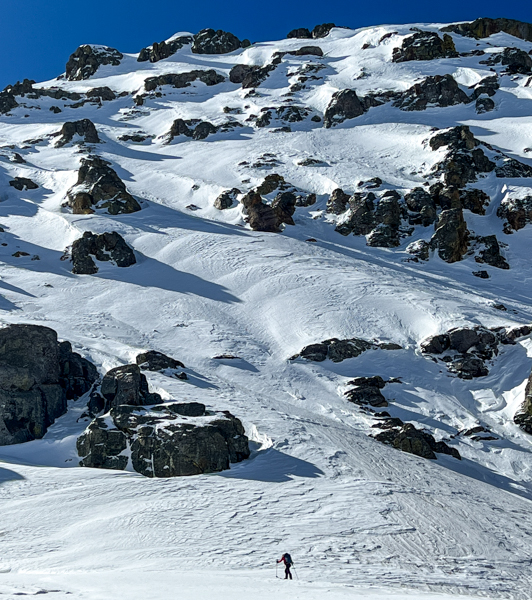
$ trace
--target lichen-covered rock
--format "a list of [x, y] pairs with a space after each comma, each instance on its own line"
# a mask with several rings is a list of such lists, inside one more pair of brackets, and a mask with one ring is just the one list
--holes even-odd
[[334, 93], [331, 100], [324, 113], [324, 127], [329, 128], [342, 122], [348, 119], [352, 119], [364, 114], [365, 109], [357, 95], [355, 90], [346, 89]]
[[50, 425], [60, 416], [66, 412], [67, 398], [75, 398], [87, 391], [98, 376], [95, 367], [77, 354], [72, 352], [70, 345], [66, 346], [58, 342], [56, 332], [50, 328], [34, 325], [10, 325], [0, 330], [0, 445], [16, 444], [43, 437]]
[[430, 76], [421, 82], [416, 84], [401, 94], [394, 102], [394, 106], [406, 111], [420, 111], [424, 110], [429, 106], [447, 107], [462, 104], [466, 104], [470, 102], [469, 96], [463, 91], [460, 88], [452, 75], [440, 75]]
[[452, 32], [469, 37], [477, 38], [485, 38], [498, 33], [503, 32], [518, 38], [528, 41], [532, 41], [532, 24], [512, 19], [500, 18], [479, 18], [472, 22], [468, 22], [450, 25], [442, 28], [442, 31]]
[[461, 260], [468, 250], [468, 244], [469, 232], [461, 209], [450, 209], [442, 211], [436, 224], [435, 232], [430, 241], [430, 246], [432, 250], [437, 250], [439, 257], [446, 262], [451, 263]]
[[223, 192], [215, 199], [214, 203], [214, 207], [220, 210], [225, 210], [230, 208], [234, 205], [237, 200], [237, 198], [241, 193], [240, 189], [235, 188], [230, 189]]
[[74, 214], [85, 214], [94, 212], [94, 209], [106, 209], [112, 215], [132, 213], [141, 210], [140, 205], [127, 190], [125, 185], [114, 170], [110, 167], [110, 163], [97, 156], [90, 156], [81, 160], [81, 164], [78, 174], [78, 181], [68, 192], [68, 203]]
[[151, 371], [160, 371], [166, 369], [172, 369], [185, 368], [185, 364], [162, 353], [153, 350], [136, 355], [135, 362], [141, 369]]
[[66, 66], [66, 76], [68, 80], [72, 81], [88, 79], [95, 74], [99, 67], [103, 65], [109, 65], [118, 66], [123, 58], [123, 55], [117, 50], [109, 47], [89, 45], [82, 45], [70, 56]]
[[131, 465], [134, 470], [148, 477], [174, 477], [216, 472], [229, 468], [230, 464], [244, 460], [250, 456], [248, 440], [240, 420], [227, 412], [207, 413], [204, 405], [197, 403], [170, 403], [146, 409], [138, 406], [121, 405], [111, 408], [109, 414], [93, 420], [77, 442], [78, 453], [81, 458], [80, 466], [99, 468], [126, 469], [130, 455]]
[[61, 136], [56, 143], [56, 147], [62, 147], [73, 140], [75, 135], [76, 135], [83, 139], [85, 143], [101, 143], [95, 126], [88, 118], [73, 122], [65, 122], [62, 127], [61, 131], [59, 133]]
[[248, 46], [250, 42], [243, 43], [233, 33], [208, 28], [202, 30], [194, 36], [191, 51], [197, 54], [224, 54], [232, 52], [242, 47]]
[[39, 186], [29, 178], [19, 177], [15, 177], [14, 179], [9, 181], [9, 185], [15, 188], [16, 190], [21, 191], [28, 190], [37, 189]]
[[192, 43], [194, 39], [190, 36], [183, 36], [166, 41], [163, 41], [159, 43], [155, 42], [151, 47], [146, 47], [141, 50], [137, 59], [138, 62], [144, 62], [148, 61], [154, 63], [167, 58], [171, 56], [184, 46]]
[[176, 74], [170, 73], [147, 78], [144, 82], [144, 87], [147, 92], [153, 91], [159, 86], [169, 85], [175, 88], [185, 88], [190, 86], [192, 82], [199, 81], [208, 86], [213, 86], [225, 81], [225, 77], [212, 69], [207, 70], [197, 70]]
[[452, 37], [445, 33], [442, 40], [437, 33], [428, 31], [419, 31], [413, 35], [407, 37], [403, 40], [401, 48], [395, 48], [393, 52], [392, 61], [399, 62], [429, 60], [458, 56]]
[[99, 261], [109, 261], [119, 267], [128, 267], [136, 263], [136, 259], [133, 251], [127, 244], [120, 234], [116, 232], [107, 232], [98, 235], [86, 230], [82, 237], [74, 241], [72, 248], [72, 261], [73, 265], [72, 272], [76, 274], [94, 274], [98, 272], [98, 268], [95, 263], [93, 257]]

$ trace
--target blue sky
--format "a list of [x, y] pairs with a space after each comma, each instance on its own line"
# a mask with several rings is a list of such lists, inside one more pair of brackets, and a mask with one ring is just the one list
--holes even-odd
[[532, 1], [521, 0], [502, 3], [498, 0], [444, 0], [437, 2], [387, 0], [359, 3], [335, 0], [266, 0], [261, 2], [229, 0], [209, 0], [180, 2], [176, 0], [87, 0], [0, 0], [1, 33], [0, 38], [0, 89], [25, 77], [39, 81], [52, 78], [63, 72], [68, 57], [80, 44], [91, 43], [108, 45], [125, 52], [138, 52], [142, 47], [169, 37], [178, 30], [195, 32], [207, 27], [231, 31], [242, 39], [246, 37], [253, 41], [284, 38], [288, 31], [296, 27], [313, 27], [316, 23], [330, 22], [355, 28], [382, 23], [443, 22], [474, 19], [479, 16], [506, 17], [532, 22]]

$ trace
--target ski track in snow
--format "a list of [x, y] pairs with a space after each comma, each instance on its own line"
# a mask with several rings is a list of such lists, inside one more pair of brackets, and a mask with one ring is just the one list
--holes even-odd
[[[50, 326], [103, 371], [132, 361], [141, 350], [156, 349], [182, 360], [188, 368], [188, 383], [149, 372], [150, 386], [167, 398], [202, 402], [217, 409], [228, 409], [241, 419], [253, 441], [253, 458], [219, 474], [154, 481], [133, 473], [77, 468], [76, 439], [86, 426], [83, 398], [73, 403], [42, 440], [0, 448], [0, 596], [51, 594], [54, 599], [126, 597], [134, 599], [197, 598], [376, 598], [448, 599], [457, 595], [520, 599], [530, 598], [532, 543], [532, 439], [512, 423], [530, 371], [531, 340], [503, 347], [486, 377], [470, 381], [456, 379], [419, 353], [418, 344], [424, 337], [462, 324], [509, 325], [532, 322], [529, 252], [532, 228], [505, 237], [495, 211], [509, 186], [531, 194], [526, 180], [500, 180], [491, 175], [475, 184], [493, 198], [485, 217], [464, 212], [470, 229], [481, 235], [497, 233], [512, 267], [509, 271], [490, 269], [490, 280], [476, 279], [474, 258], [450, 265], [433, 256], [427, 264], [404, 262], [408, 243], [431, 236], [431, 229], [420, 227], [395, 250], [367, 247], [363, 237], [341, 237], [323, 213], [327, 197], [337, 186], [353, 193], [358, 182], [378, 175], [389, 189], [407, 190], [422, 184], [441, 155], [425, 147], [431, 128], [467, 124], [478, 138], [529, 164], [526, 151], [532, 131], [531, 91], [520, 78], [502, 77], [496, 111], [478, 116], [472, 104], [407, 113], [386, 104], [330, 130], [297, 122], [289, 135], [245, 127], [197, 141], [178, 141], [166, 146], [161, 139], [175, 118], [200, 118], [221, 124], [224, 105], [243, 109], [241, 119], [282, 102], [294, 70], [309, 61], [324, 64], [317, 80], [295, 95], [296, 103], [323, 112], [335, 90], [349, 87], [361, 92], [405, 89], [428, 75], [452, 73], [464, 89], [491, 73], [478, 56], [425, 62], [390, 63], [392, 50], [411, 29], [406, 25], [335, 31], [317, 42], [326, 57], [287, 57], [251, 98], [230, 82], [211, 87], [196, 83], [180, 91], [165, 86], [164, 95], [133, 109], [131, 96], [74, 109], [50, 98], [31, 101], [0, 118], [0, 218], [2, 227], [0, 305], [2, 323], [32, 323]], [[463, 456], [462, 462], [442, 455], [432, 462], [396, 451], [369, 438], [372, 418], [341, 397], [344, 384], [355, 375], [375, 375], [403, 379], [384, 388], [391, 414], [429, 429], [440, 440], [482, 422], [500, 439], [485, 443], [458, 436], [450, 442]], [[103, 141], [93, 149], [109, 161], [144, 208], [132, 215], [72, 215], [62, 206], [67, 191], [76, 181], [80, 152], [74, 143], [59, 149], [47, 137], [65, 122], [83, 118], [93, 120]], [[213, 68], [226, 76], [234, 63], [266, 64], [276, 50], [292, 50], [304, 45], [304, 40], [281, 40], [222, 56], [193, 55], [187, 46], [168, 59], [153, 64], [136, 62], [136, 55], [126, 55], [119, 67], [101, 67], [89, 81], [42, 83], [80, 92], [105, 84], [116, 92], [140, 90], [146, 76]], [[246, 227], [239, 207], [220, 212], [211, 206], [218, 193], [233, 186], [247, 192], [272, 171], [319, 198], [316, 205], [295, 211], [296, 225], [279, 234], [256, 233]], [[85, 231], [118, 231], [135, 250], [138, 264], [125, 270], [101, 263], [95, 276], [73, 276], [70, 262], [59, 260], [67, 247]], [[375, 339], [401, 344], [402, 351], [373, 350], [341, 363], [287, 362], [302, 346], [333, 337]], [[499, 33], [484, 41], [452, 35], [460, 52], [515, 46], [530, 51], [532, 44]], [[300, 581], [282, 583], [274, 578], [275, 559], [288, 549], [294, 558]], [[16, 175], [36, 180], [40, 188], [18, 193], [7, 182]], [[119, 142], [118, 135], [141, 130], [155, 137], [143, 144]], [[251, 166], [266, 153], [273, 153], [279, 164], [270, 170]], [[20, 147], [27, 164], [10, 163], [9, 143]], [[320, 159], [324, 166], [303, 168], [296, 163], [307, 157]], [[211, 359], [225, 352], [241, 358], [230, 362]], [[43, 141], [25, 149], [23, 141], [43, 137]], [[55, 103], [64, 110], [57, 115], [47, 110]], [[493, 303], [502, 302], [509, 311], [495, 310]], [[384, 33], [399, 32], [380, 44]], [[19, 248], [30, 256], [12, 257]]]

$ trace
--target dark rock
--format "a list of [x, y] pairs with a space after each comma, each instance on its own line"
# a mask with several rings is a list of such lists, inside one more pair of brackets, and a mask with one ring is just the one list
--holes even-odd
[[137, 143], [141, 143], [152, 137], [152, 136], [141, 134], [143, 133], [134, 133], [132, 134], [125, 134], [118, 137], [119, 141], [129, 141]]
[[30, 179], [22, 177], [15, 177], [14, 179], [9, 181], [9, 185], [15, 188], [16, 190], [20, 191], [36, 189], [40, 187]]
[[472, 150], [480, 144], [480, 143], [473, 135], [468, 126], [461, 125], [463, 126], [457, 126], [436, 134], [430, 138], [429, 143], [431, 149], [435, 151], [444, 146], [448, 146], [454, 150]]
[[316, 25], [312, 31], [311, 34], [314, 39], [327, 37], [330, 33], [331, 29], [337, 26], [333, 23], [325, 23], [320, 25]]
[[[382, 185], [383, 181], [378, 177], [374, 177], [367, 181], [361, 181], [358, 183], [358, 187], [362, 187], [367, 190], [377, 189]], [[391, 191], [387, 194], [393, 193], [397, 193], [392, 191]], [[400, 197], [399, 194], [397, 199], [401, 198]]]
[[77, 135], [84, 138], [85, 143], [101, 143], [95, 126], [89, 119], [83, 119], [83, 120], [72, 122], [65, 122], [60, 132], [61, 137], [59, 139], [56, 143], [56, 147], [61, 147], [72, 141], [75, 135]]
[[527, 178], [532, 177], [532, 167], [513, 158], [505, 157], [502, 164], [495, 168], [496, 177], [507, 178]]
[[74, 241], [72, 248], [72, 261], [73, 265], [72, 272], [76, 274], [94, 274], [98, 272], [98, 268], [94, 262], [92, 256], [101, 261], [110, 261], [119, 267], [127, 267], [137, 263], [133, 250], [129, 247], [121, 236], [116, 232], [108, 232], [98, 235], [86, 230], [82, 237]]
[[252, 229], [256, 231], [273, 232], [279, 232], [279, 227], [278, 218], [272, 207], [264, 203], [260, 194], [255, 191], [250, 191], [241, 200], [243, 207], [247, 215], [246, 220], [250, 225]]
[[[50, 328], [34, 325], [10, 325], [0, 330], [0, 445], [16, 444], [43, 437], [50, 425], [60, 416], [66, 412], [66, 397], [74, 398], [84, 393], [97, 378], [95, 367], [71, 351], [71, 347], [65, 347], [58, 343], [56, 332]], [[78, 371], [74, 368], [75, 364], [82, 368]]]
[[217, 128], [212, 124], [210, 122], [202, 121], [195, 128], [192, 135], [192, 140], [205, 140], [208, 136], [217, 132]]
[[161, 353], [153, 350], [137, 355], [135, 359], [136, 364], [143, 370], [154, 371], [158, 371], [166, 369], [171, 369], [186, 368], [183, 363]]
[[459, 328], [454, 328], [448, 331], [450, 344], [450, 348], [460, 353], [465, 353], [469, 351], [474, 347], [484, 358], [491, 358], [497, 351], [497, 338], [494, 333], [481, 327], [470, 328], [464, 327]]
[[60, 108], [56, 106], [51, 106], [49, 110], [55, 114], [62, 112]]
[[448, 446], [445, 442], [436, 442], [432, 435], [420, 430], [416, 429], [414, 425], [410, 423], [406, 423], [401, 429], [391, 429], [375, 435], [375, 439], [392, 446], [397, 449], [428, 459], [436, 459], [436, 452], [451, 455], [459, 460], [462, 458], [457, 450]]
[[374, 205], [375, 195], [371, 192], [367, 193], [356, 193], [349, 199], [349, 208], [338, 223], [335, 230], [342, 235], [348, 235], [351, 233], [354, 235], [366, 235], [370, 233], [376, 225], [374, 211]]
[[86, 93], [87, 98], [94, 99], [98, 99], [101, 101], [111, 101], [116, 99], [116, 95], [108, 86], [99, 87], [90, 89]]
[[506, 220], [505, 229], [505, 233], [510, 233], [514, 230], [517, 231], [525, 227], [526, 224], [532, 222], [532, 196], [527, 196], [523, 198], [512, 198], [508, 196], [502, 200], [497, 212], [497, 216], [502, 219]]
[[242, 43], [237, 37], [230, 33], [220, 30], [204, 29], [194, 36], [191, 52], [198, 54], [226, 54], [237, 50], [242, 47]]
[[14, 94], [3, 90], [0, 94], [0, 114], [7, 114], [19, 105], [15, 98]]
[[480, 97], [476, 99], [475, 107], [477, 114], [483, 114], [491, 111], [495, 109], [495, 103], [491, 98], [487, 97]]
[[139, 406], [155, 404], [161, 402], [161, 398], [159, 394], [149, 392], [148, 384], [146, 378], [142, 373], [138, 365], [131, 364], [114, 368], [110, 370], [104, 375], [101, 386], [100, 393], [105, 401], [105, 412], [108, 412], [111, 408], [123, 405], [135, 406]]
[[464, 190], [460, 190], [460, 201], [463, 208], [469, 210], [474, 214], [483, 215], [485, 214], [485, 207], [489, 205], [490, 201], [490, 197], [483, 191], [478, 189], [468, 189]]
[[227, 190], [223, 192], [215, 199], [214, 203], [214, 207], [220, 210], [225, 210], [231, 208], [236, 201], [238, 196], [242, 192], [236, 188], [232, 188], [231, 190]]
[[324, 341], [318, 344], [312, 344], [302, 349], [300, 353], [290, 358], [290, 360], [294, 360], [298, 358], [302, 358], [313, 361], [320, 362], [328, 358], [334, 362], [340, 362], [349, 358], [355, 358], [367, 350], [378, 348], [379, 345], [357, 338], [342, 340], [335, 338]]
[[286, 54], [297, 56], [304, 56], [309, 55], [321, 57], [323, 56], [323, 52], [321, 48], [317, 46], [304, 46], [294, 51], [290, 51]]
[[440, 354], [449, 349], [450, 345], [450, 341], [449, 334], [440, 334], [429, 337], [420, 344], [421, 351], [424, 353]]
[[186, 122], [181, 118], [177, 118], [179, 119], [174, 120], [171, 127], [169, 131], [166, 135], [166, 143], [169, 143], [176, 137], [183, 135], [187, 137], [192, 137], [193, 131]]
[[331, 194], [327, 202], [326, 212], [334, 214], [339, 215], [343, 213], [347, 210], [348, 202], [350, 197], [348, 194], [344, 193], [342, 189], [336, 188]]
[[419, 111], [424, 110], [429, 106], [447, 107], [462, 104], [468, 104], [470, 100], [466, 93], [462, 91], [453, 77], [449, 75], [439, 75], [427, 77], [424, 81], [416, 84], [401, 94], [394, 102], [394, 106], [406, 111]]
[[367, 244], [370, 246], [392, 248], [400, 245], [399, 234], [399, 227], [401, 223], [401, 210], [398, 201], [396, 197], [388, 196], [380, 199], [374, 214], [375, 221], [379, 225], [368, 234]]
[[358, 377], [348, 382], [348, 385], [355, 386], [348, 390], [344, 394], [350, 402], [360, 405], [369, 405], [375, 407], [387, 407], [388, 403], [380, 390], [385, 387], [385, 382], [381, 377], [377, 376], [371, 377]]
[[453, 361], [449, 363], [448, 367], [450, 371], [457, 374], [459, 378], [466, 379], [470, 379], [485, 376], [487, 376], [489, 372], [482, 360], [474, 356], [465, 353], [464, 355], [454, 359]]
[[273, 173], [266, 176], [262, 183], [258, 186], [256, 190], [259, 194], [263, 195], [267, 195], [272, 193], [277, 190], [285, 190], [288, 186], [288, 185], [282, 176], [276, 173]]
[[[111, 409], [110, 418], [96, 418], [78, 440], [77, 447], [81, 466], [100, 468], [125, 469], [128, 459], [123, 452], [128, 448], [133, 469], [147, 477], [170, 477], [215, 472], [229, 468], [230, 463], [239, 462], [250, 456], [248, 440], [241, 422], [228, 412], [218, 413], [212, 417], [205, 416], [204, 406], [193, 402], [188, 410], [184, 404], [173, 404], [157, 406], [150, 411], [134, 406], [119, 406]], [[205, 423], [189, 422], [189, 418], [201, 418]], [[198, 408], [204, 413], [199, 415]]]
[[124, 56], [118, 50], [108, 47], [85, 45], [81, 45], [70, 57], [66, 66], [66, 78], [71, 81], [88, 79], [95, 74], [99, 67], [103, 65], [109, 65], [118, 66]]
[[[530, 335], [532, 332], [532, 326], [528, 325], [522, 325], [514, 327], [508, 329], [504, 328], [495, 331], [500, 343], [506, 345], [510, 344], [512, 345], [516, 343], [516, 340], [522, 337]], [[503, 304], [492, 305], [499, 310], [506, 310]]]
[[446, 26], [441, 30], [452, 32], [469, 37], [477, 38], [485, 38], [497, 33], [503, 32], [518, 38], [528, 41], [532, 41], [532, 25], [527, 23], [511, 19], [499, 18], [480, 18], [472, 22]]
[[437, 33], [428, 31], [420, 31], [404, 39], [401, 48], [395, 48], [393, 52], [392, 62], [402, 62], [418, 60], [430, 60], [448, 57], [457, 57], [458, 54], [451, 36], [445, 33], [442, 40]]
[[198, 80], [208, 86], [213, 86], [225, 81], [225, 78], [214, 70], [197, 70], [176, 74], [166, 74], [147, 78], [144, 82], [145, 91], [154, 91], [158, 86], [169, 85], [175, 88], [184, 88], [188, 87], [194, 82]]
[[414, 258], [406, 259], [416, 262], [420, 260], [425, 261], [429, 260], [430, 254], [430, 245], [427, 241], [423, 240], [418, 240], [408, 245], [405, 250], [409, 254]]
[[146, 47], [141, 50], [137, 59], [138, 62], [144, 62], [148, 61], [154, 63], [167, 58], [171, 56], [184, 46], [193, 43], [193, 38], [189, 36], [181, 36], [181, 37], [173, 39], [169, 41], [163, 41], [159, 43], [155, 42], [151, 47]]
[[89, 361], [77, 353], [73, 352], [71, 344], [67, 341], [59, 342], [59, 354], [60, 370], [59, 383], [64, 390], [67, 399], [74, 399], [82, 396], [90, 391], [94, 383], [99, 379], [99, 375], [95, 366]]
[[483, 247], [475, 258], [475, 262], [483, 264], [487, 264], [494, 267], [502, 269], [510, 269], [509, 264], [501, 254], [500, 251], [500, 247], [496, 235], [488, 235], [490, 236], [478, 237], [475, 241]]
[[110, 167], [110, 163], [96, 156], [90, 156], [81, 160], [81, 166], [79, 170], [77, 184], [68, 191], [68, 203], [74, 214], [85, 214], [93, 211], [93, 207], [107, 210], [109, 214], [114, 215], [135, 212], [141, 210], [140, 204], [128, 193], [126, 187], [115, 171]]
[[440, 215], [437, 223], [435, 232], [430, 241], [430, 246], [432, 250], [437, 250], [440, 258], [446, 262], [451, 263], [461, 260], [468, 250], [468, 240], [469, 234], [461, 209], [450, 209], [443, 211]]
[[306, 28], [297, 28], [292, 30], [287, 34], [287, 38], [290, 39], [294, 38], [305, 39], [311, 39], [312, 35], [310, 31]]
[[292, 106], [285, 106], [277, 108], [276, 111], [277, 117], [280, 119], [291, 123], [304, 121], [309, 114], [309, 110], [303, 107], [291, 105]]
[[334, 93], [330, 102], [324, 114], [324, 125], [327, 129], [348, 119], [352, 119], [364, 114], [365, 110], [355, 91], [347, 89], [339, 91]]
[[512, 74], [532, 74], [532, 57], [523, 50], [515, 48], [505, 48], [502, 57], [502, 64], [506, 66], [509, 73]]
[[272, 203], [272, 208], [277, 217], [279, 226], [282, 224], [295, 225], [293, 218], [296, 206], [296, 196], [291, 192], [280, 192], [276, 197]]
[[433, 197], [424, 189], [420, 187], [412, 189], [409, 193], [405, 195], [405, 201], [408, 208], [411, 212], [409, 216], [409, 224], [416, 225], [429, 226], [435, 222], [437, 217], [435, 203]]
[[495, 73], [495, 75], [484, 78], [473, 87], [473, 92], [471, 96], [471, 100], [478, 99], [482, 95], [486, 95], [490, 97], [494, 96], [496, 92], [500, 87], [498, 77]]
[[26, 162], [20, 154], [15, 152], [12, 157], [11, 160], [13, 162], [17, 164], [26, 164]]
[[483, 270], [478, 270], [480, 271], [473, 271], [472, 274], [477, 277], [484, 279], [486, 279], [490, 278], [490, 277], [487, 271]]
[[237, 64], [230, 70], [229, 77], [230, 83], [241, 84], [252, 71], [258, 67], [250, 65], [242, 64]]

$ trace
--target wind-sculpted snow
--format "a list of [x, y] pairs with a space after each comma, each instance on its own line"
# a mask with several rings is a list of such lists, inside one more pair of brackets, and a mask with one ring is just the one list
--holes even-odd
[[[127, 452], [120, 457], [126, 471], [80, 468], [75, 442], [88, 425], [87, 396], [73, 402], [41, 440], [0, 448], [0, 496], [2, 500], [0, 594], [54, 593], [54, 598], [175, 598], [272, 598], [449, 598], [455, 595], [526, 599], [532, 586], [531, 469], [532, 436], [518, 422], [532, 365], [530, 261], [532, 238], [532, 75], [527, 72], [532, 43], [519, 23], [483, 20], [470, 26], [425, 24], [348, 29], [327, 25], [293, 31], [288, 39], [247, 45], [213, 29], [200, 37], [208, 53], [192, 52], [193, 33], [183, 32], [143, 50], [140, 56], [98, 46], [83, 46], [72, 60], [67, 78], [15, 84], [0, 93], [0, 306], [2, 322], [45, 325], [72, 342], [73, 350], [96, 365], [101, 375], [151, 351], [184, 361], [186, 378], [167, 368], [143, 371], [158, 403], [200, 403], [215, 413], [225, 409], [241, 420], [252, 447], [251, 457], [222, 473], [149, 481], [133, 471]], [[111, 231], [133, 258], [124, 269], [94, 252], [98, 267], [73, 271], [76, 240], [109, 236]], [[424, 352], [423, 340], [455, 331], [492, 332], [501, 343], [484, 353], [478, 343], [466, 349]], [[300, 578], [288, 592], [275, 578], [275, 559], [290, 551]], [[289, 359], [309, 348], [319, 349], [319, 360]], [[416, 447], [433, 460], [399, 451]], [[211, 55], [213, 40], [227, 53]], [[414, 59], [396, 61], [397, 49]], [[356, 339], [367, 351], [353, 351]]]

